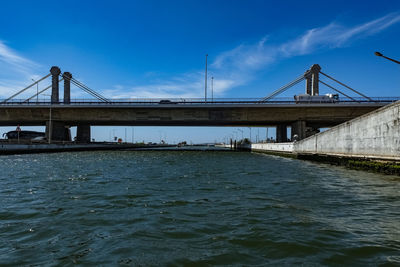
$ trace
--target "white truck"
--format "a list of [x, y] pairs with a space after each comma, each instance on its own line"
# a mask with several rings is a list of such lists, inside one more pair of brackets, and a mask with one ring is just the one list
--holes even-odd
[[337, 94], [333, 94], [317, 95], [313, 96], [306, 94], [301, 94], [299, 95], [295, 95], [294, 98], [297, 104], [298, 103], [335, 103], [339, 101], [339, 95]]

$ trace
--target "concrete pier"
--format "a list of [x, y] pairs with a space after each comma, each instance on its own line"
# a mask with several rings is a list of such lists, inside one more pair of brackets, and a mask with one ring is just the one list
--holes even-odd
[[89, 143], [91, 140], [91, 132], [90, 125], [85, 124], [81, 124], [77, 126], [77, 140], [75, 141], [82, 143]]
[[[51, 121], [46, 122], [46, 138], [47, 140], [56, 141], [71, 141], [71, 135], [69, 126], [66, 126], [65, 123], [61, 122], [53, 121]], [[50, 133], [51, 130], [51, 135]]]
[[291, 140], [301, 140], [305, 138], [306, 138], [306, 122], [304, 121], [297, 121], [293, 123], [292, 122], [291, 135]]
[[287, 142], [287, 126], [288, 125], [282, 124], [276, 126], [276, 138], [277, 142], [281, 143], [283, 142]]

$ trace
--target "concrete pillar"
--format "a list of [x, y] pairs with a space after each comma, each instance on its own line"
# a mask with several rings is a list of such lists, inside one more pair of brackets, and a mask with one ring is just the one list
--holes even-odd
[[64, 82], [64, 104], [70, 104], [70, 86], [72, 75], [72, 74], [68, 72], [64, 72], [63, 74]]
[[276, 126], [276, 142], [280, 143], [283, 142], [287, 142], [287, 126], [283, 124]]
[[77, 142], [85, 143], [89, 143], [91, 140], [91, 132], [90, 125], [84, 124], [86, 125], [78, 125], [77, 128]]
[[319, 95], [319, 73], [321, 69], [321, 68], [318, 64], [314, 64], [310, 69], [311, 74], [312, 72], [311, 80], [312, 78], [311, 95]]
[[53, 66], [50, 70], [50, 72], [52, 76], [52, 90], [51, 99], [51, 103], [58, 103], [59, 101], [59, 76], [61, 72], [60, 68], [56, 67], [58, 66]]
[[[303, 139], [306, 138], [306, 122], [304, 121], [297, 121], [293, 123], [291, 129], [291, 138], [293, 142], [295, 138], [298, 141]], [[294, 136], [296, 135], [297, 137]]]
[[304, 74], [304, 75], [306, 82], [305, 94], [311, 95], [312, 81], [312, 77], [310, 76], [312, 76], [309, 70]]
[[[71, 141], [71, 135], [70, 131], [69, 126], [64, 126], [66, 125], [62, 122], [52, 121], [50, 125], [50, 123], [48, 120], [46, 123], [46, 138], [48, 141], [50, 137], [52, 142], [53, 141]], [[51, 129], [51, 136], [49, 135], [50, 131]]]

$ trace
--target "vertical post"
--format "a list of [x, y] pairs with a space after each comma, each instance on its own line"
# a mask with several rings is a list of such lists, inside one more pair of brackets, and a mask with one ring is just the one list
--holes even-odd
[[59, 76], [61, 72], [60, 68], [56, 66], [52, 66], [54, 67], [51, 67], [50, 72], [52, 76], [52, 90], [51, 99], [51, 103], [58, 103], [59, 101]]
[[39, 100], [38, 95], [39, 97], [38, 84], [37, 82], [36, 86], [37, 84], [37, 94], [36, 95], [37, 99], [36, 103], [38, 104]]
[[312, 80], [311, 78], [312, 74], [311, 74], [310, 70], [307, 70], [304, 75], [306, 82], [305, 94], [310, 95], [311, 95]]
[[319, 73], [321, 69], [321, 67], [317, 64], [315, 64], [311, 66], [310, 71], [312, 75], [311, 77], [312, 81], [311, 95], [319, 95]]
[[70, 87], [72, 76], [72, 74], [68, 72], [64, 72], [63, 74], [64, 82], [64, 104], [70, 104]]
[[211, 77], [211, 82], [212, 96], [212, 103], [213, 101], [213, 83], [214, 77]]
[[52, 133], [52, 113], [51, 104], [50, 102], [49, 117], [48, 132], [48, 141], [49, 145], [51, 143]]
[[250, 137], [249, 135], [250, 139], [251, 140], [249, 140], [251, 144], [252, 142], [252, 134], [251, 127], [247, 127], [249, 128]]
[[207, 62], [208, 54], [206, 54], [205, 70], [205, 102], [207, 102]]

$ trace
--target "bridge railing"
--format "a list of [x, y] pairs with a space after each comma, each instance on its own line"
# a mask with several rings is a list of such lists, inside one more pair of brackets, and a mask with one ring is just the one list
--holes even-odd
[[119, 105], [212, 105], [235, 104], [294, 104], [348, 104], [371, 103], [392, 103], [400, 100], [400, 97], [372, 97], [370, 101], [363, 98], [349, 98], [343, 97], [338, 100], [333, 102], [321, 101], [305, 101], [297, 102], [291, 97], [282, 97], [280, 98], [276, 98], [266, 101], [262, 101], [261, 98], [216, 98], [205, 101], [204, 98], [128, 98], [110, 99], [110, 102], [103, 102], [92, 99], [71, 99], [70, 104], [64, 104], [62, 101], [55, 103], [48, 100], [33, 100], [28, 101], [19, 99], [14, 99], [7, 102], [2, 102], [0, 98], [0, 106], [4, 106], [25, 105], [29, 106], [40, 105], [94, 105], [108, 106]]

